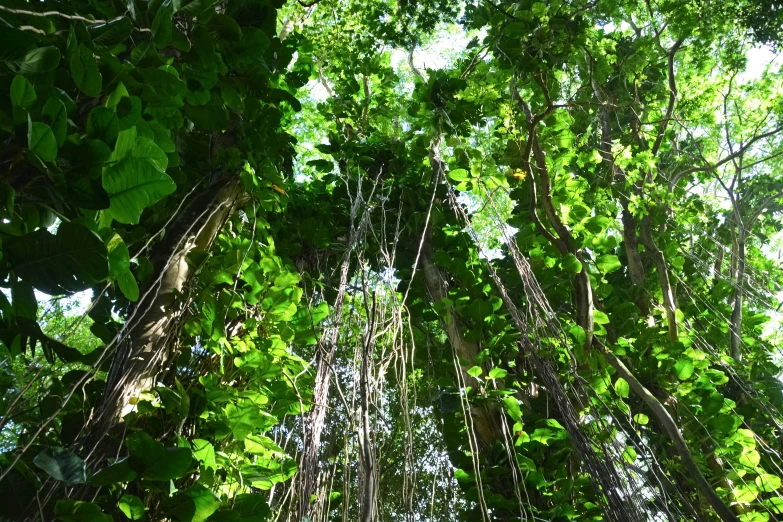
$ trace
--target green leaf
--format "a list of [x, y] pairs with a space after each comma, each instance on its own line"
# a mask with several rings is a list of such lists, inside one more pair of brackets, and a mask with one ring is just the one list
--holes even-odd
[[111, 148], [114, 147], [118, 137], [119, 129], [119, 123], [117, 113], [113, 110], [109, 108], [100, 106], [92, 109], [87, 120], [86, 131], [88, 137], [102, 141]]
[[69, 485], [86, 483], [86, 464], [82, 459], [72, 452], [63, 448], [57, 447], [45, 449], [34, 458], [35, 465], [45, 471], [56, 480], [63, 482]]
[[103, 513], [98, 505], [88, 502], [65, 500], [58, 500], [55, 505], [54, 512], [56, 518], [62, 522], [113, 522], [112, 517]]
[[467, 370], [468, 374], [473, 377], [477, 378], [483, 373], [483, 369], [479, 366], [474, 366]]
[[637, 452], [636, 451], [633, 447], [629, 446], [627, 446], [624, 451], [623, 453], [623, 457], [625, 461], [632, 464], [636, 460], [637, 456]]
[[25, 56], [13, 62], [13, 64], [9, 63], [17, 73], [33, 75], [48, 72], [54, 70], [59, 64], [61, 55], [59, 49], [53, 46], [47, 46], [34, 49], [25, 54]]
[[113, 20], [107, 23], [98, 25], [92, 25], [88, 27], [88, 32], [93, 44], [105, 47], [113, 47], [125, 41], [133, 33], [133, 25], [130, 18], [125, 16], [118, 19]]
[[111, 165], [131, 156], [137, 137], [137, 128], [133, 126], [129, 128], [119, 131], [115, 146], [108, 161]]
[[261, 410], [256, 404], [249, 403], [243, 404], [228, 404], [225, 409], [227, 419], [229, 427], [237, 440], [243, 440], [249, 435], [253, 433], [265, 431], [277, 423], [277, 419], [269, 414]]
[[50, 98], [43, 107], [42, 115], [50, 127], [55, 138], [56, 142], [58, 148], [62, 146], [65, 141], [67, 133], [67, 112], [64, 103], [58, 99], [54, 98]]
[[141, 460], [142, 466], [133, 466], [142, 478], [154, 481], [168, 481], [184, 476], [190, 467], [192, 460], [192, 454], [190, 448], [169, 447], [165, 448], [162, 443], [154, 440], [147, 434], [143, 432], [136, 432], [126, 437], [126, 444], [131, 455]]
[[79, 44], [76, 50], [70, 58], [70, 69], [74, 82], [81, 92], [90, 97], [98, 97], [102, 89], [102, 77], [98, 67], [97, 61], [94, 56], [92, 50], [83, 44]]
[[126, 272], [130, 269], [130, 257], [128, 249], [121, 237], [115, 233], [107, 244], [109, 267], [109, 275], [112, 279], [116, 279]]
[[131, 467], [129, 458], [124, 458], [110, 465], [94, 474], [89, 480], [91, 484], [98, 487], [107, 486], [113, 484], [130, 482], [136, 479], [138, 475], [136, 471]]
[[488, 375], [488, 379], [500, 379], [504, 378], [507, 374], [508, 372], [504, 369], [496, 367], [495, 367], [490, 370], [490, 371]]
[[132, 157], [148, 160], [160, 170], [165, 173], [168, 165], [168, 158], [165, 153], [153, 140], [142, 137], [137, 137], [135, 140], [132, 151]]
[[630, 387], [627, 381], [623, 378], [618, 378], [614, 385], [615, 392], [622, 398], [628, 398], [630, 391]]
[[569, 253], [562, 261], [562, 265], [564, 269], [568, 271], [573, 273], [577, 273], [581, 272], [582, 268], [582, 264], [573, 254]]
[[470, 173], [465, 169], [456, 169], [448, 171], [448, 176], [453, 180], [459, 182], [466, 181], [470, 179]]
[[182, 389], [175, 389], [159, 386], [156, 389], [161, 399], [161, 403], [165, 409], [182, 418], [187, 417], [190, 407], [189, 395]]
[[56, 139], [50, 127], [44, 123], [34, 122], [29, 122], [28, 131], [28, 149], [46, 162], [52, 162], [57, 158], [58, 148]]
[[4, 241], [4, 252], [12, 269], [17, 275], [37, 289], [52, 295], [57, 295], [84, 290], [101, 281], [105, 280], [109, 273], [109, 268], [106, 247], [100, 237], [85, 227], [72, 223], [64, 222], [59, 225], [56, 237], [44, 228], [19, 237], [10, 238]]
[[609, 324], [610, 320], [607, 314], [599, 310], [593, 310], [593, 319], [595, 323], [600, 325]]
[[644, 425], [648, 424], [649, 420], [649, 417], [644, 414], [641, 413], [634, 415], [634, 421], [638, 423], [640, 425]]
[[770, 474], [762, 473], [755, 479], [755, 483], [762, 492], [773, 492], [781, 487], [781, 480], [778, 476]]
[[622, 267], [622, 265], [618, 257], [614, 255], [605, 254], [598, 256], [596, 260], [596, 264], [598, 268], [602, 273], [607, 274], [617, 270]]
[[139, 288], [135, 278], [130, 270], [124, 272], [116, 279], [120, 289], [124, 296], [130, 301], [135, 302], [139, 299]]
[[172, 19], [174, 11], [170, 2], [164, 2], [158, 9], [153, 20], [151, 28], [154, 43], [157, 48], [162, 48], [168, 45], [172, 37]]
[[24, 76], [15, 76], [11, 84], [10, 93], [11, 100], [14, 105], [23, 109], [29, 109], [37, 99], [37, 96], [33, 85]]
[[675, 364], [675, 370], [679, 379], [682, 380], [687, 380], [693, 375], [694, 371], [694, 365], [692, 359], [683, 358], [678, 360]]
[[260, 455], [268, 458], [273, 456], [283, 458], [287, 458], [287, 456], [283, 449], [278, 446], [273, 440], [266, 436], [261, 434], [255, 434], [247, 437], [244, 441], [245, 451], [256, 455]]
[[[211, 516], [208, 522], [256, 522], [270, 520], [271, 512], [266, 497], [258, 494], [240, 494], [236, 496], [230, 509], [225, 508]], [[306, 516], [301, 521], [305, 522]]]
[[136, 158], [128, 158], [115, 165], [104, 169], [103, 176], [103, 186], [110, 198], [110, 206], [109, 211], [117, 222], [128, 224], [137, 224], [143, 210], [176, 190], [176, 185], [172, 179], [147, 160]]
[[189, 488], [176, 494], [171, 499], [167, 499], [163, 505], [163, 512], [165, 516], [171, 517], [180, 522], [203, 522], [208, 518], [217, 510], [220, 505], [220, 500], [208, 489], [200, 484], [195, 484]]
[[202, 439], [194, 439], [192, 442], [193, 454], [196, 459], [201, 463], [205, 469], [211, 469], [216, 472], [217, 466], [215, 459], [215, 449], [209, 441]]
[[145, 516], [145, 507], [141, 499], [133, 495], [125, 493], [120, 499], [118, 505], [120, 510], [129, 520], [136, 521], [144, 520]]
[[741, 503], [751, 503], [758, 497], [759, 491], [755, 484], [741, 484], [736, 487], [733, 491], [736, 502]]
[[522, 413], [519, 404], [518, 400], [514, 397], [504, 397], [503, 401], [506, 411], [511, 418], [516, 422], [521, 422], [522, 418]]
[[464, 482], [470, 482], [474, 480], [472, 476], [472, 475], [461, 469], [456, 469], [454, 472], [454, 478], [459, 481]]

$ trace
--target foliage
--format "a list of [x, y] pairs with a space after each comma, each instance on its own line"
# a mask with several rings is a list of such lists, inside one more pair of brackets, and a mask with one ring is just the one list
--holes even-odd
[[[781, 519], [780, 386], [779, 306], [783, 275], [774, 245], [781, 234], [781, 75], [778, 64], [755, 76], [746, 70], [748, 50], [757, 43], [777, 42], [775, 10], [695, 2], [331, 1], [287, 3], [271, 0], [68, 2], [51, 0], [36, 6], [20, 1], [0, 6], [1, 89], [0, 272], [1, 494], [0, 519], [233, 521], [291, 519], [625, 520], [601, 480], [615, 480], [627, 506], [649, 519], [770, 521]], [[123, 421], [102, 434], [94, 417], [113, 388], [116, 369], [131, 365], [123, 351], [157, 295], [171, 293], [153, 350], [161, 352], [152, 382], [123, 408]], [[316, 489], [302, 501], [298, 454], [315, 429], [322, 429]], [[232, 209], [213, 241], [200, 241], [200, 230], [224, 207]], [[729, 517], [711, 502], [686, 460], [689, 454]], [[610, 477], [591, 477], [586, 446], [601, 460]], [[177, 255], [183, 258], [181, 286], [166, 286]], [[328, 411], [320, 428], [305, 413], [319, 407]], [[449, 58], [443, 67], [426, 67], [440, 48]], [[326, 394], [316, 388], [320, 369], [326, 368]], [[327, 357], [329, 332], [337, 332], [333, 358]], [[241, 195], [222, 200], [234, 182]], [[339, 284], [342, 264], [347, 263], [347, 285]], [[332, 305], [345, 292], [342, 316]], [[423, 65], [416, 48], [429, 45]], [[683, 444], [666, 430], [671, 421]]]

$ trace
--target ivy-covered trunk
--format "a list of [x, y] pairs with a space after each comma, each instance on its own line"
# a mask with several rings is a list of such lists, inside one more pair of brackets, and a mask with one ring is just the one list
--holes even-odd
[[[237, 175], [222, 174], [205, 186], [175, 218], [165, 234], [163, 241], [156, 246], [151, 257], [154, 272], [150, 282], [141, 292], [140, 300], [130, 313], [128, 321], [116, 338], [117, 343], [106, 382], [103, 401], [93, 421], [87, 428], [87, 440], [92, 443], [105, 437], [114, 437], [113, 427], [132, 411], [142, 392], [154, 389], [158, 378], [176, 368], [169, 363], [176, 357], [179, 346], [178, 340], [185, 315], [189, 281], [198, 270], [190, 256], [195, 253], [208, 253], [213, 242], [232, 213], [245, 201]], [[98, 458], [115, 453], [120, 441], [114, 440], [97, 446], [103, 450]], [[92, 453], [92, 446], [84, 449]]]

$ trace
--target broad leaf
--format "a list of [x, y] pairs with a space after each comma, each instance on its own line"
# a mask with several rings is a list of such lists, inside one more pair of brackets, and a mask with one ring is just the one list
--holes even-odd
[[80, 43], [70, 59], [70, 69], [75, 85], [86, 95], [92, 97], [96, 97], [100, 95], [102, 88], [102, 76], [98, 68], [98, 64], [91, 49]]
[[72, 452], [63, 448], [55, 447], [45, 449], [35, 457], [34, 461], [35, 465], [47, 472], [52, 477], [56, 480], [64, 482], [69, 485], [80, 484], [86, 482], [86, 464], [82, 459]]
[[35, 122], [30, 122], [28, 128], [28, 148], [42, 160], [46, 162], [52, 162], [57, 158], [58, 148], [56, 139], [52, 130], [49, 126], [43, 123]]
[[21, 74], [33, 75], [48, 72], [53, 70], [58, 66], [61, 56], [59, 49], [53, 46], [47, 46], [31, 50], [19, 59], [8, 64], [12, 69]]
[[106, 278], [110, 274], [106, 247], [100, 237], [88, 229], [80, 225], [65, 222], [60, 224], [55, 235], [43, 228], [20, 237], [9, 238], [4, 244], [4, 254], [7, 258], [12, 269], [17, 275], [37, 289], [52, 295], [81, 291]]
[[614, 385], [615, 392], [622, 398], [628, 398], [630, 391], [630, 387], [628, 383], [625, 379], [621, 377], [622, 378], [618, 378]]
[[120, 499], [118, 503], [119, 510], [130, 520], [135, 521], [142, 521], [145, 517], [145, 507], [141, 499], [134, 495], [125, 493]]
[[68, 500], [58, 500], [55, 505], [54, 512], [56, 519], [62, 522], [113, 522], [112, 517], [103, 513], [98, 505], [88, 502]]
[[53, 98], [49, 98], [43, 108], [42, 115], [51, 129], [56, 141], [57, 147], [61, 147], [65, 140], [67, 132], [67, 113], [65, 105], [59, 99]]
[[150, 162], [144, 159], [136, 158], [127, 158], [114, 165], [103, 170], [103, 187], [109, 195], [110, 201], [109, 213], [120, 223], [137, 224], [143, 210], [176, 190], [176, 185], [172, 179]]
[[33, 86], [28, 79], [22, 76], [15, 76], [11, 84], [10, 93], [11, 100], [14, 105], [23, 109], [29, 109], [37, 99], [37, 95]]
[[95, 473], [89, 480], [92, 485], [97, 486], [106, 486], [117, 483], [123, 483], [132, 481], [136, 479], [138, 474], [131, 466], [128, 457], [118, 461]]
[[163, 508], [165, 515], [179, 522], [203, 522], [208, 518], [217, 510], [220, 505], [220, 501], [211, 491], [200, 484], [195, 484], [189, 488], [176, 494], [172, 498], [165, 501]]

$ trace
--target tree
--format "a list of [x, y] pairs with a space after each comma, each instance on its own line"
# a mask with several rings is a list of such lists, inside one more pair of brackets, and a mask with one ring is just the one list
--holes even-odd
[[774, 9], [762, 17], [754, 7], [691, 2], [332, 1], [216, 0], [65, 3], [53, 0], [37, 5], [21, 2], [0, 6], [2, 54], [0, 120], [3, 148], [0, 305], [1, 447], [0, 519], [236, 521], [420, 520], [779, 520], [783, 515], [779, 454], [781, 391], [777, 308], [783, 275], [771, 241], [780, 237], [780, 72], [774, 64], [758, 77], [746, 72], [749, 47], [774, 40]]

